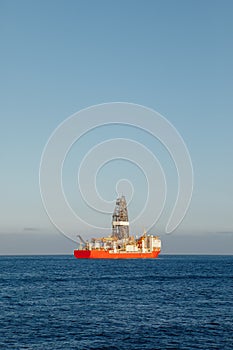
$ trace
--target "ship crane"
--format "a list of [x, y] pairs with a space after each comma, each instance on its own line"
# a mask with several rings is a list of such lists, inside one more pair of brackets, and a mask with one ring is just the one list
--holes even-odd
[[80, 242], [82, 242], [85, 246], [87, 242], [85, 241], [84, 240], [80, 235], [75, 235], [79, 238]]
[[115, 208], [114, 212], [112, 216], [112, 237], [116, 238], [120, 240], [124, 239], [125, 240], [129, 238], [129, 228], [128, 213], [126, 200], [124, 196], [122, 195], [121, 197], [117, 199]]

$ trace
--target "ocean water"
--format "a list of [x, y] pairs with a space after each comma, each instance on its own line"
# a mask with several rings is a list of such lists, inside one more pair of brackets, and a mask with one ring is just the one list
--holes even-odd
[[156, 260], [79, 260], [69, 256], [0, 257], [0, 349], [127, 349], [233, 349], [233, 256], [161, 256]]

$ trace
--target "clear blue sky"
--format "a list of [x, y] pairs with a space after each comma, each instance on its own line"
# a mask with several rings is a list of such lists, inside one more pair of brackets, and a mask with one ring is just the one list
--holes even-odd
[[[202, 252], [197, 242], [190, 247], [191, 238], [205, 241], [205, 252], [233, 253], [233, 133], [233, 1], [170, 1], [1, 1], [0, 3], [0, 23], [1, 61], [0, 65], [1, 164], [0, 253], [55, 253], [72, 251], [73, 245], [57, 233], [48, 219], [41, 202], [38, 181], [38, 169], [43, 148], [53, 130], [70, 115], [85, 107], [105, 102], [118, 101], [138, 103], [154, 109], [166, 117], [178, 130], [188, 146], [194, 166], [195, 184], [192, 203], [184, 220], [170, 241], [166, 236], [165, 252]], [[184, 246], [180, 250], [180, 241], [174, 238], [185, 234]]]

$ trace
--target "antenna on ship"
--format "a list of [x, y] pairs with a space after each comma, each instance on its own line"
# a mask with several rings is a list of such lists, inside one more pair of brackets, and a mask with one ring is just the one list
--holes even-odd
[[119, 198], [117, 198], [114, 212], [112, 216], [112, 237], [116, 237], [119, 240], [124, 239], [128, 239], [129, 237], [129, 228], [128, 213], [126, 200], [124, 195], [123, 195]]

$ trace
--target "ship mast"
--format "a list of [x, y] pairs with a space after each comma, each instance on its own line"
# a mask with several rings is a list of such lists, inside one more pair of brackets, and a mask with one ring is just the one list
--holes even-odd
[[114, 237], [118, 239], [119, 240], [124, 239], [128, 239], [129, 237], [129, 227], [128, 216], [127, 205], [125, 197], [122, 195], [121, 197], [116, 200], [116, 204], [114, 212], [112, 216], [112, 237]]

